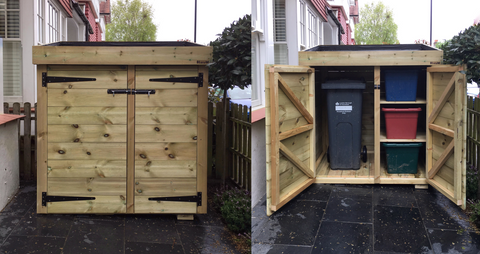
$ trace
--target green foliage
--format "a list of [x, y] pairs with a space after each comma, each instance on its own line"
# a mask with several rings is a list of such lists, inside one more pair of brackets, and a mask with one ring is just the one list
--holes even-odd
[[369, 45], [370, 44], [398, 44], [399, 42], [397, 38], [397, 26], [394, 21], [393, 16], [393, 12], [381, 2], [377, 4], [371, 3], [360, 9], [360, 20], [359, 24], [355, 25], [355, 40], [357, 44]]
[[480, 84], [480, 25], [476, 25], [472, 26], [455, 36], [440, 47], [438, 47], [444, 51], [444, 63], [449, 64], [457, 65], [461, 65], [466, 64], [467, 66], [466, 76], [468, 82], [474, 81]]
[[251, 84], [251, 15], [246, 15], [237, 21], [232, 23], [230, 27], [225, 28], [220, 37], [209, 44], [213, 47], [212, 63], [209, 64], [209, 82], [215, 86], [213, 87], [218, 87], [225, 91], [236, 86], [243, 88]]
[[466, 184], [466, 198], [469, 199], [477, 199], [478, 181], [478, 169], [470, 165], [467, 167]]
[[111, 9], [111, 23], [106, 25], [106, 41], [155, 41], [157, 28], [152, 20], [153, 16], [153, 10], [151, 5], [141, 0], [118, 0], [113, 3]]
[[249, 233], [251, 229], [251, 198], [248, 192], [237, 188], [221, 192], [217, 192], [214, 198], [214, 203], [215, 207], [220, 209], [222, 216], [227, 224], [227, 227], [232, 231], [238, 233], [244, 232]]
[[478, 222], [480, 219], [480, 202], [477, 201], [477, 202], [470, 200], [468, 200], [469, 205], [470, 209], [470, 221], [473, 222]]

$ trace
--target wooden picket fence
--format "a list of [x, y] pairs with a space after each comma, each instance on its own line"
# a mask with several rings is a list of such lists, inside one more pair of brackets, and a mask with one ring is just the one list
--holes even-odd
[[466, 143], [467, 151], [467, 164], [475, 167], [479, 169], [480, 140], [480, 99], [468, 96], [467, 99], [467, 145]]
[[[241, 188], [251, 190], [251, 108], [237, 104], [231, 103], [227, 99], [228, 110], [225, 115], [222, 114], [223, 102], [219, 102], [214, 106], [209, 102], [209, 129], [212, 133], [209, 145], [209, 176], [227, 181], [232, 181]], [[213, 113], [216, 108], [216, 114]], [[214, 154], [214, 157], [210, 156]]]
[[[23, 106], [19, 103], [14, 103], [10, 106], [8, 103], [4, 103], [4, 113], [10, 114], [23, 115], [26, 117], [19, 119], [23, 124], [23, 135], [19, 135], [22, 133], [20, 129], [18, 134], [19, 140], [19, 160], [20, 179], [23, 181], [35, 181], [36, 179], [36, 135], [36, 119], [35, 115], [36, 109], [36, 103], [32, 109], [31, 103], [26, 102]], [[32, 135], [32, 122], [34, 122], [34, 135]]]

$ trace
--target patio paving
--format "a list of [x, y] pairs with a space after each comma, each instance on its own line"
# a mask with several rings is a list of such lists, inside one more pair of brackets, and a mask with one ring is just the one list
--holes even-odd
[[432, 187], [427, 190], [415, 190], [413, 185], [340, 185], [314, 184], [268, 218], [265, 212], [265, 197], [252, 209], [252, 253], [258, 254], [269, 253], [307, 254], [314, 253], [422, 253], [480, 253], [480, 232], [476, 232], [461, 209]]
[[36, 213], [36, 188], [34, 184], [23, 184], [15, 197], [0, 214], [0, 253], [39, 253], [43, 254], [52, 253], [103, 253], [225, 253], [241, 253], [236, 250], [227, 230], [221, 220], [219, 214], [209, 207], [208, 213], [204, 215], [195, 215], [195, 221], [178, 221], [175, 215], [45, 215]]

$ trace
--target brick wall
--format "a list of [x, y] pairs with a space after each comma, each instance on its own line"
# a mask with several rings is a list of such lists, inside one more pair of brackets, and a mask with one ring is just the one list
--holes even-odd
[[328, 20], [326, 11], [326, 7], [328, 6], [330, 7], [326, 0], [311, 0], [312, 3], [320, 14], [324, 19], [324, 20]]
[[67, 14], [67, 15], [70, 19], [72, 16], [72, 8], [69, 2], [71, 1], [69, 0], [59, 0], [60, 3], [65, 10]]
[[89, 41], [101, 41], [101, 35], [98, 26], [95, 21], [95, 17], [93, 11], [93, 7], [92, 9], [90, 5], [88, 2], [85, 6], [85, 14], [87, 18], [88, 19], [94, 33], [89, 35]]
[[346, 33], [341, 35], [342, 42], [346, 45], [348, 45], [348, 41], [349, 41], [347, 37], [348, 37], [349, 31], [347, 31], [347, 26], [346, 22], [345, 15], [342, 8], [340, 8], [334, 7], [335, 10], [337, 10], [337, 18], [341, 24], [342, 27], [345, 32]]

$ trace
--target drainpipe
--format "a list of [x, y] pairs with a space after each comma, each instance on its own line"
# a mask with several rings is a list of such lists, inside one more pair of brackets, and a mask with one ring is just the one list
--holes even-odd
[[345, 32], [340, 22], [336, 16], [335, 15], [332, 9], [331, 9], [327, 6], [326, 5], [326, 10], [327, 12], [334, 22], [338, 27], [338, 45], [341, 45], [341, 34], [345, 34]]
[[81, 9], [78, 3], [74, 0], [72, 0], [72, 5], [76, 12], [79, 16], [85, 25], [85, 41], [89, 41], [89, 34], [93, 34], [94, 33], [92, 28], [85, 14]]

